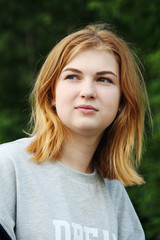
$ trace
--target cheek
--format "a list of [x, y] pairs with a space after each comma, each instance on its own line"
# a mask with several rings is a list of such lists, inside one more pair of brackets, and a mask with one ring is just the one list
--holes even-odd
[[117, 108], [118, 109], [119, 108], [120, 100], [120, 93], [118, 90], [117, 92], [113, 94], [112, 102], [116, 109]]
[[64, 97], [65, 99], [66, 94], [65, 90], [63, 86], [60, 85], [62, 84], [59, 84], [56, 89], [55, 93], [55, 97], [56, 105], [58, 105], [62, 100], [63, 102]]
[[101, 100], [106, 106], [110, 106], [110, 107], [115, 109], [115, 110], [119, 108], [120, 98], [120, 93], [119, 89], [112, 89], [114, 90], [110, 89], [112, 90], [106, 92], [106, 91], [102, 93], [101, 93], [100, 97], [101, 95]]
[[71, 104], [73, 101], [76, 95], [76, 90], [70, 86], [62, 84], [61, 84], [57, 86], [55, 94], [55, 101], [57, 106], [60, 106], [60, 104], [62, 108], [65, 105]]

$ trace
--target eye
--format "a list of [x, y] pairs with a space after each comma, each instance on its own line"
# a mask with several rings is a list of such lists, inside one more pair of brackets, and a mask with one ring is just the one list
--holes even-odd
[[68, 75], [64, 78], [67, 79], [72, 80], [76, 80], [80, 78], [76, 75]]
[[112, 83], [112, 80], [110, 78], [104, 77], [100, 77], [96, 80], [99, 82], [106, 83]]

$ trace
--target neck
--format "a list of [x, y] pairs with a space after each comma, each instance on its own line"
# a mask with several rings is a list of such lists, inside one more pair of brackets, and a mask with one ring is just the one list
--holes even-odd
[[93, 171], [92, 158], [97, 147], [99, 143], [101, 137], [100, 135], [97, 139], [96, 137], [88, 138], [81, 136], [72, 136], [69, 140], [68, 138], [64, 145], [62, 157], [59, 160], [65, 165], [75, 170], [85, 173], [92, 173]]

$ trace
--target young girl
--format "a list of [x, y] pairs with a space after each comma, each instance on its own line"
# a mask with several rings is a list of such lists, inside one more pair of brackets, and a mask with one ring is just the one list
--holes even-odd
[[34, 121], [33, 136], [2, 145], [0, 147], [0, 239], [25, 240], [136, 240], [145, 240], [143, 229], [123, 185], [143, 184], [143, 178], [136, 172], [135, 165], [141, 158], [144, 114], [144, 105], [145, 85], [139, 69], [126, 43], [110, 31], [100, 26], [93, 25], [69, 35], [59, 42], [50, 53], [41, 69], [32, 94], [34, 107], [32, 117]]

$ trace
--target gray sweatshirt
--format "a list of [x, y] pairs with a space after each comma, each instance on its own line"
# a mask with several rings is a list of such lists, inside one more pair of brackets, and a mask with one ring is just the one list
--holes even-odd
[[95, 171], [91, 174], [86, 174], [79, 172], [67, 167], [58, 161], [54, 163], [47, 161], [39, 165], [30, 160], [31, 155], [24, 150], [33, 138], [25, 138], [9, 143], [0, 145], [0, 223], [1, 229], [0, 234], [5, 233], [13, 240], [98, 240], [145, 240], [144, 233], [139, 220], [123, 185], [117, 180], [110, 181], [102, 178], [100, 174]]

